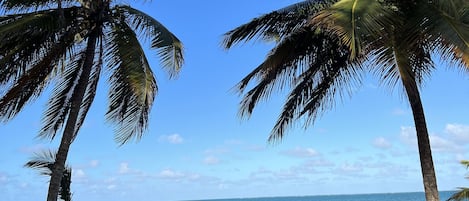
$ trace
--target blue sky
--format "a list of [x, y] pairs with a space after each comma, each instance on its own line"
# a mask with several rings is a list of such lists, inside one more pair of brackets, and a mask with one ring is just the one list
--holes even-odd
[[[345, 97], [330, 111], [326, 113], [312, 126], [304, 129], [300, 124], [291, 130], [281, 143], [272, 145], [265, 142], [277, 117], [284, 97], [280, 94], [259, 105], [250, 119], [242, 120], [237, 116], [238, 104], [241, 98], [232, 92], [232, 87], [262, 61], [272, 44], [250, 43], [225, 51], [219, 46], [223, 33], [264, 13], [298, 2], [290, 0], [185, 1], [181, 0], [156, 0], [151, 2], [131, 1], [134, 6], [148, 13], [164, 24], [184, 42], [186, 51], [184, 68], [177, 80], [170, 80], [159, 67], [157, 58], [154, 54], [149, 57], [157, 76], [160, 89], [150, 117], [150, 126], [142, 140], [119, 147], [113, 140], [113, 127], [103, 119], [106, 108], [107, 82], [101, 82], [95, 102], [78, 137], [71, 148], [68, 162], [73, 168], [72, 188], [74, 199], [91, 201], [106, 200], [122, 201], [131, 199], [146, 201], [160, 200], [165, 201], [241, 197], [365, 193], [423, 191], [418, 155], [411, 111], [400, 91], [382, 87], [370, 74], [351, 97]], [[422, 97], [432, 142], [434, 158], [440, 190], [452, 190], [460, 186], [469, 186], [464, 177], [466, 170], [458, 161], [468, 158], [469, 126], [467, 101], [469, 97], [469, 82], [467, 74], [441, 63], [422, 88]], [[9, 201], [41, 200], [46, 198], [47, 178], [22, 166], [35, 151], [58, 147], [58, 138], [52, 142], [35, 138], [41, 123], [41, 117], [48, 93], [27, 106], [14, 120], [0, 126], [0, 154], [0, 200]]]

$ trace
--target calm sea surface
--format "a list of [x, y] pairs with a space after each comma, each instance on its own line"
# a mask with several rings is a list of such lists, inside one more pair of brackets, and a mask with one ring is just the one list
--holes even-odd
[[[412, 192], [410, 193], [393, 193], [371, 194], [343, 195], [335, 195], [313, 196], [306, 196], [284, 197], [276, 197], [254, 198], [248, 198], [226, 199], [214, 199], [209, 201], [425, 201], [425, 197], [423, 192]], [[453, 191], [444, 191], [440, 193], [440, 200], [445, 201], [455, 192]]]

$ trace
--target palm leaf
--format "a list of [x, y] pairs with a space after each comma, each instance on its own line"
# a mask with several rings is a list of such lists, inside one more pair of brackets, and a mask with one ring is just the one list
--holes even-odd
[[150, 16], [140, 11], [129, 6], [119, 6], [115, 9], [117, 9], [123, 12], [128, 17], [125, 19], [130, 19], [129, 25], [135, 30], [143, 32], [146, 37], [151, 39], [151, 48], [157, 49], [162, 65], [168, 70], [170, 77], [176, 76], [179, 72], [184, 62], [183, 55], [183, 46], [180, 40], [173, 34], [162, 24]]
[[[40, 61], [46, 51], [57, 43], [59, 38], [66, 32], [73, 32], [72, 27], [75, 25], [70, 21], [66, 21], [67, 27], [64, 29], [57, 26], [58, 22], [58, 13], [55, 11], [45, 11], [37, 14], [32, 13], [19, 15], [13, 15], [9, 17], [14, 18], [5, 20], [0, 23], [0, 39], [2, 42], [0, 45], [0, 64], [2, 67], [0, 70], [0, 84], [4, 84], [17, 79], [23, 75], [29, 67]], [[74, 9], [66, 9], [65, 12], [68, 18], [69, 17], [78, 10]]]
[[333, 107], [338, 94], [342, 98], [341, 92], [347, 91], [351, 94], [354, 83], [360, 83], [360, 76], [356, 73], [362, 69], [360, 62], [351, 63], [349, 59], [349, 53], [348, 48], [337, 43], [337, 39], [328, 37], [327, 35], [319, 34], [315, 34], [311, 42], [315, 47], [314, 51], [310, 53], [312, 55], [307, 64], [307, 69], [300, 75], [296, 77], [293, 89], [289, 93], [288, 98], [283, 107], [283, 110], [269, 136], [269, 141], [274, 142], [282, 139], [287, 129], [291, 126], [293, 121], [298, 119], [305, 115], [309, 118], [305, 125], [314, 122], [318, 115]]
[[266, 99], [273, 90], [277, 88], [282, 88], [287, 86], [293, 82], [294, 76], [302, 71], [308, 63], [309, 60], [314, 59], [314, 55], [309, 55], [315, 49], [313, 38], [314, 31], [308, 28], [304, 28], [290, 35], [280, 42], [269, 54], [262, 64], [261, 64], [238, 83], [236, 87], [240, 93], [243, 93], [249, 83], [255, 80], [259, 80], [257, 84], [245, 94], [241, 102], [240, 115], [243, 116], [250, 116], [252, 113], [254, 108], [260, 100]]
[[303, 1], [269, 13], [253, 19], [248, 23], [242, 25], [224, 34], [224, 38], [222, 43], [223, 47], [227, 49], [240, 42], [252, 40], [258, 38], [268, 41], [273, 39], [277, 40], [285, 37], [291, 33], [296, 29], [301, 28], [306, 23], [308, 18], [326, 7], [330, 6], [336, 0], [310, 0], [306, 1]]
[[155, 78], [146, 58], [144, 52], [139, 43], [136, 35], [128, 25], [122, 21], [118, 21], [113, 24], [113, 28], [110, 34], [111, 38], [108, 45], [107, 57], [109, 66], [113, 72], [110, 79], [111, 86], [109, 95], [110, 97], [110, 103], [108, 111], [106, 115], [108, 120], [117, 124], [116, 137], [117, 142], [123, 144], [133, 138], [140, 139], [144, 130], [147, 126], [148, 115], [157, 91], [157, 87]]
[[71, 31], [61, 37], [56, 44], [52, 45], [42, 52], [42, 58], [36, 63], [19, 78], [0, 100], [0, 118], [4, 121], [10, 119], [18, 113], [27, 102], [33, 98], [37, 97], [48, 83], [51, 74], [57, 66], [57, 61], [64, 57], [64, 56], [73, 44], [74, 38], [74, 32]]
[[[5, 8], [9, 10], [25, 10], [32, 9], [30, 8], [36, 9], [53, 5], [57, 5], [57, 0], [1, 0], [0, 2], [0, 6]], [[77, 1], [69, 0], [61, 0], [61, 3], [70, 3], [75, 2]]]
[[458, 189], [460, 190], [458, 191], [450, 197], [447, 201], [460, 201], [469, 200], [469, 188], [466, 188], [462, 187]]
[[[43, 152], [36, 153], [34, 157], [29, 161], [25, 164], [25, 167], [35, 169], [40, 171], [40, 174], [50, 176], [52, 175], [52, 170], [53, 170], [56, 159], [56, 153], [51, 151], [41, 151]], [[59, 192], [60, 198], [65, 201], [71, 201], [71, 192], [70, 187], [71, 183], [72, 169], [68, 166], [67, 165], [64, 169], [60, 187]]]
[[53, 94], [48, 103], [48, 107], [44, 114], [44, 117], [42, 121], [42, 125], [43, 125], [39, 134], [40, 137], [46, 137], [52, 139], [54, 138], [58, 130], [62, 127], [65, 120], [69, 114], [72, 104], [72, 95], [76, 89], [80, 78], [82, 76], [81, 73], [86, 55], [86, 50], [82, 48], [80, 52], [75, 55], [76, 58], [71, 58], [69, 59], [74, 60], [71, 64], [67, 66], [61, 78], [53, 91]]
[[387, 6], [383, 3], [377, 0], [342, 0], [327, 8], [321, 11], [311, 20], [311, 24], [326, 30], [330, 33], [338, 37], [343, 44], [349, 47], [351, 59], [353, 59], [360, 54], [367, 54], [366, 47], [371, 44], [377, 39], [385, 39], [388, 37], [389, 29], [399, 19], [391, 7]]
[[99, 46], [99, 52], [96, 65], [95, 64], [95, 68], [93, 68], [89, 78], [89, 82], [85, 92], [84, 98], [81, 105], [80, 110], [79, 116], [77, 120], [77, 125], [78, 129], [82, 125], [94, 99], [96, 94], [98, 83], [100, 77], [101, 71], [103, 64], [103, 57], [104, 51], [102, 38], [100, 38], [99, 42], [98, 40]]
[[427, 36], [429, 43], [434, 44], [434, 47], [440, 52], [444, 59], [461, 64], [469, 68], [469, 4], [463, 0], [441, 1], [438, 0], [431, 3], [422, 3], [422, 5], [418, 11], [423, 17], [421, 25]]

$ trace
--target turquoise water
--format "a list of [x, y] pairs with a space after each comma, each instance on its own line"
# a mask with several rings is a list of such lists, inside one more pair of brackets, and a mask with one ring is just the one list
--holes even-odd
[[[425, 197], [423, 192], [412, 192], [410, 193], [393, 193], [371, 194], [343, 195], [334, 195], [312, 196], [306, 196], [284, 197], [276, 197], [254, 198], [248, 198], [226, 199], [215, 199], [209, 201], [425, 201]], [[440, 200], [445, 201], [455, 192], [453, 191], [444, 191], [440, 193]], [[202, 199], [198, 201], [203, 201]]]

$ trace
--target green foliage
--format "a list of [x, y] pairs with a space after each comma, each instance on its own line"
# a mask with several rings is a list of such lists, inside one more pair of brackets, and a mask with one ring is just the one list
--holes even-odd
[[[76, 125], [78, 131], [94, 98], [101, 70], [102, 64], [108, 64], [111, 85], [108, 119], [116, 124], [117, 128], [116, 139], [120, 144], [126, 142], [133, 136], [141, 136], [145, 129], [148, 116], [156, 91], [156, 81], [135, 33], [142, 33], [143, 37], [150, 38], [152, 43], [151, 48], [156, 50], [162, 62], [162, 66], [169, 72], [170, 77], [176, 76], [182, 67], [183, 61], [183, 47], [181, 41], [160, 23], [151, 17], [129, 6], [117, 5], [110, 5], [108, 1], [73, 1], [61, 0], [63, 8], [43, 10], [44, 6], [52, 6], [58, 2], [49, 0], [39, 1], [26, 1], [2, 0], [0, 6], [6, 10], [17, 10], [21, 12], [0, 17], [0, 66], [0, 86], [8, 90], [0, 99], [0, 120], [8, 121], [21, 111], [24, 105], [33, 100], [51, 83], [55, 83], [55, 88], [44, 114], [43, 125], [39, 136], [50, 138], [54, 138], [58, 132], [62, 131], [69, 116], [72, 99], [71, 94], [78, 88], [76, 84], [82, 75], [84, 60], [90, 56], [85, 54], [86, 42], [90, 36], [91, 30], [95, 29], [98, 33], [97, 49], [90, 78], [85, 87], [85, 91]], [[128, 100], [125, 107], [120, 104], [120, 100]], [[110, 39], [105, 39], [107, 34], [111, 35]], [[63, 13], [63, 22], [60, 18]], [[110, 61], [105, 63], [104, 59]]]
[[[277, 41], [276, 45], [269, 53], [263, 63], [239, 82], [236, 88], [242, 96], [240, 115], [249, 117], [260, 100], [267, 99], [275, 89], [289, 90], [283, 109], [272, 131], [269, 139], [273, 141], [281, 139], [289, 126], [295, 121], [303, 117], [307, 118], [305, 126], [313, 122], [318, 116], [332, 107], [337, 97], [343, 97], [344, 92], [351, 93], [354, 85], [359, 84], [363, 73], [374, 72], [380, 79], [382, 83], [390, 87], [407, 82], [422, 83], [434, 68], [432, 53], [436, 53], [444, 59], [464, 68], [469, 67], [469, 37], [468, 2], [463, 0], [445, 1], [426, 1], [422, 0], [408, 1], [348, 0], [331, 1], [309, 0], [261, 16], [226, 33], [222, 45], [228, 49], [238, 43], [257, 39]], [[254, 86], [248, 90], [247, 86]]]
[[[460, 187], [458, 191], [451, 196], [447, 201], [460, 201], [469, 200], [469, 188], [464, 187]], [[469, 161], [467, 160], [462, 160], [461, 163], [463, 165], [467, 167], [465, 168], [469, 168]]]

